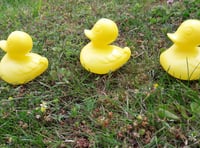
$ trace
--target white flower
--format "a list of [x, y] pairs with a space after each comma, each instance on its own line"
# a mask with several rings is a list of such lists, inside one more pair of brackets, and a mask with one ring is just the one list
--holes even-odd
[[167, 0], [167, 4], [172, 4], [174, 1], [175, 0]]

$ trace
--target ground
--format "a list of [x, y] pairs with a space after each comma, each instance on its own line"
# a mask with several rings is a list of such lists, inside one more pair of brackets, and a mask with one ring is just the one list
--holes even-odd
[[[199, 123], [200, 111], [200, 104], [199, 81], [181, 81], [170, 76], [160, 67], [159, 58], [160, 53], [170, 47], [172, 43], [167, 37], [167, 33], [176, 31], [177, 28], [183, 20], [194, 18], [200, 18], [199, 7], [200, 0], [177, 0], [170, 4], [163, 0], [90, 0], [0, 0], [0, 40], [6, 39], [11, 32], [15, 30], [20, 30], [29, 33], [33, 39], [34, 44], [32, 51], [48, 58], [49, 62], [49, 67], [43, 74], [27, 84], [14, 86], [0, 80], [0, 147], [74, 147], [78, 148], [95, 147], [180, 147], [188, 146], [197, 148], [200, 144], [200, 127]], [[99, 18], [108, 18], [116, 22], [119, 29], [119, 35], [117, 40], [112, 44], [122, 47], [128, 46], [132, 52], [131, 58], [123, 67], [114, 72], [104, 75], [99, 75], [93, 74], [85, 70], [81, 65], [79, 59], [80, 51], [89, 41], [84, 34], [84, 29], [90, 29]], [[6, 54], [2, 51], [0, 51], [1, 58]]]

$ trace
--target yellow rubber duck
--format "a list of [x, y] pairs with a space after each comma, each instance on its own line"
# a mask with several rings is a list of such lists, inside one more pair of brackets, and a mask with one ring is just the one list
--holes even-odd
[[83, 67], [87, 70], [93, 73], [100, 74], [105, 74], [116, 70], [122, 66], [127, 62], [130, 57], [131, 53], [130, 49], [128, 47], [122, 48], [112, 45], [108, 45], [110, 44], [114, 41], [115, 41], [118, 35], [118, 29], [116, 23], [111, 20], [105, 18], [101, 18], [103, 19], [98, 20], [95, 24], [91, 30], [84, 30], [85, 35], [92, 41], [86, 45], [81, 51], [80, 56], [80, 61]]
[[183, 22], [179, 27], [175, 33], [167, 33], [168, 37], [172, 40], [174, 44], [168, 49], [160, 54], [160, 63], [164, 69], [166, 71], [172, 76], [179, 79], [184, 80], [196, 80], [200, 78], [200, 47], [198, 47], [200, 44], [200, 20], [191, 19]]
[[46, 58], [34, 53], [30, 53], [31, 50], [33, 45], [32, 39], [27, 33], [20, 31], [13, 31], [9, 36], [7, 40], [1, 40], [0, 43], [0, 48], [2, 48], [7, 53], [2, 59], [0, 63], [0, 78], [9, 83], [15, 85], [23, 84], [28, 82], [32, 80], [38, 76], [46, 70], [48, 66], [48, 62], [47, 58]]

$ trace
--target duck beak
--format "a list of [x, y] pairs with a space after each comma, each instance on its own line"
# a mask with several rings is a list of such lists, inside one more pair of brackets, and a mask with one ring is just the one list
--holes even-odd
[[178, 41], [178, 37], [176, 33], [167, 33], [167, 35], [171, 41], [175, 43], [176, 42]]
[[5, 40], [1, 40], [0, 43], [0, 48], [6, 52], [6, 47], [7, 41]]
[[87, 37], [91, 40], [93, 39], [93, 34], [91, 30], [86, 29], [85, 28], [84, 33], [86, 36]]

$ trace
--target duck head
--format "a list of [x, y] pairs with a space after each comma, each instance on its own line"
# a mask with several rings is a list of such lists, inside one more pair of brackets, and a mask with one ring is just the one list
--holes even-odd
[[169, 33], [167, 34], [170, 39], [176, 44], [181, 45], [196, 46], [200, 45], [200, 22], [199, 20], [191, 19], [189, 20], [187, 20], [182, 23], [179, 27], [175, 33]]
[[15, 31], [13, 32], [8, 36], [7, 41], [4, 40], [0, 41], [0, 48], [1, 48], [5, 51], [10, 55], [14, 57], [23, 56], [29, 52], [29, 50], [30, 52], [33, 46], [33, 42], [31, 37], [27, 33], [20, 31]]
[[85, 35], [94, 43], [97, 44], [102, 44], [106, 45], [111, 43], [116, 40], [116, 39], [118, 35], [118, 29], [116, 23], [111, 20], [105, 18], [101, 18], [103, 19], [98, 20], [95, 24], [91, 30], [84, 30]]

